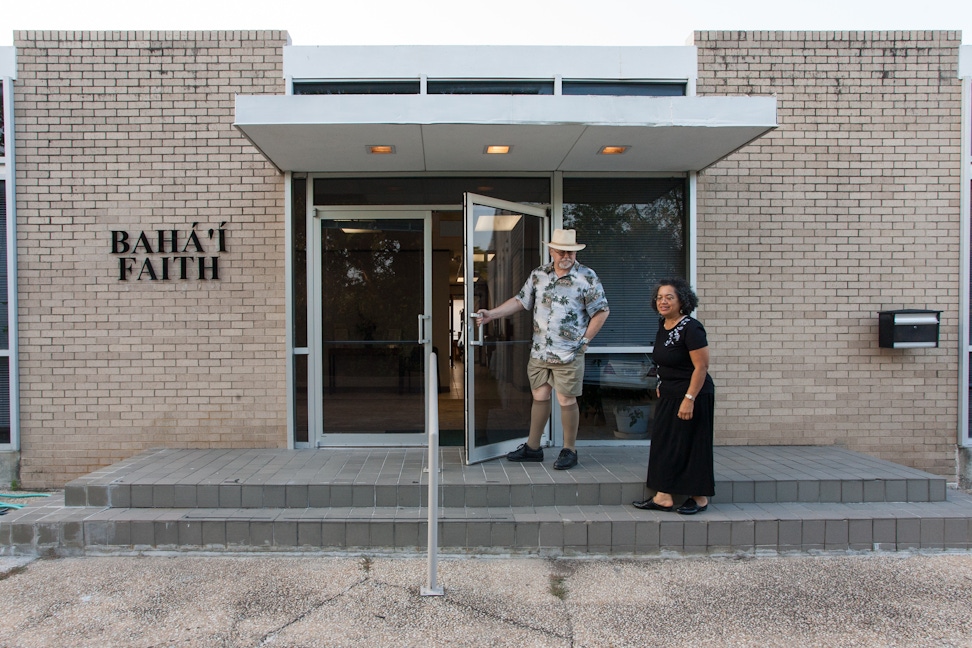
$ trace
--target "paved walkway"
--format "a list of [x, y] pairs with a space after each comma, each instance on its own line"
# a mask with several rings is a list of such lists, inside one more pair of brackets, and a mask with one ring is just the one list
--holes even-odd
[[438, 574], [444, 597], [422, 597], [419, 590], [428, 580], [424, 558], [359, 555], [331, 556], [148, 555], [51, 559], [0, 559], [0, 596], [6, 612], [0, 631], [0, 645], [24, 648], [60, 646], [114, 648], [153, 646], [233, 647], [494, 646], [527, 647], [842, 646], [931, 647], [972, 645], [972, 555], [900, 553], [828, 556], [618, 559], [474, 558], [443, 559]]

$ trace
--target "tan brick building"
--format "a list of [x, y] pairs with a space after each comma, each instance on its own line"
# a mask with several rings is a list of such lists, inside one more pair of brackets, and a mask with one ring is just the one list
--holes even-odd
[[[282, 93], [281, 54], [286, 34], [237, 32], [187, 33], [18, 32], [16, 39], [18, 70], [14, 93], [20, 391], [21, 480], [26, 485], [51, 486], [151, 447], [286, 446], [284, 352], [283, 194], [281, 178], [232, 126], [235, 95], [242, 93]], [[205, 255], [190, 245], [186, 256], [219, 257], [219, 281], [119, 281], [119, 255], [112, 255], [112, 231], [147, 232], [157, 249], [157, 230], [177, 231], [178, 256], [193, 229], [204, 239]], [[219, 253], [206, 234], [212, 228], [225, 230], [227, 253]]]
[[[699, 94], [774, 95], [778, 100], [779, 128], [704, 172], [699, 184], [699, 282], [706, 320], [716, 338], [718, 374], [722, 379], [720, 438], [724, 443], [837, 444], [943, 475], [953, 475], [959, 414], [959, 342], [961, 271], [962, 84], [957, 71], [960, 37], [956, 32], [841, 32], [835, 33], [699, 32], [695, 38], [699, 51]], [[906, 308], [942, 310], [940, 347], [933, 349], [895, 350], [878, 348], [878, 312]]]
[[[255, 32], [18, 32], [3, 86], [6, 142], [3, 165], [10, 260], [10, 430], [0, 446], [26, 486], [51, 487], [151, 447], [290, 448], [421, 443], [424, 420], [423, 379], [437, 374], [443, 434], [492, 455], [520, 439], [522, 323], [470, 332], [462, 312], [509, 296], [553, 227], [572, 226], [591, 244], [581, 257], [602, 275], [612, 306], [611, 324], [591, 350], [581, 435], [584, 444], [648, 442], [614, 434], [613, 403], [651, 403], [647, 379], [653, 323], [645, 295], [660, 277], [680, 273], [696, 285], [711, 345], [717, 393], [717, 444], [837, 444], [946, 476], [961, 477], [956, 457], [968, 439], [967, 409], [968, 241], [967, 168], [959, 34], [952, 32], [834, 33], [698, 32], [692, 48], [289, 48], [286, 32]], [[878, 312], [900, 309], [941, 310], [939, 345], [931, 348], [878, 348]], [[487, 152], [488, 145], [512, 146], [505, 155]], [[556, 411], [548, 442], [558, 443]], [[519, 217], [505, 230], [500, 216]]]

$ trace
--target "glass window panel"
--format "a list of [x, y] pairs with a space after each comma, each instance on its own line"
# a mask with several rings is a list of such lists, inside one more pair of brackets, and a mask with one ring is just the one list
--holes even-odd
[[0, 334], [0, 349], [9, 350], [8, 301], [8, 258], [6, 245], [7, 241], [7, 218], [5, 181], [0, 181], [0, 326], [2, 330]]
[[685, 96], [685, 83], [640, 82], [636, 81], [566, 81], [562, 81], [562, 95], [637, 96]]
[[294, 355], [294, 443], [307, 443], [309, 439], [309, 430], [308, 355]]
[[10, 399], [9, 368], [9, 357], [0, 357], [0, 444], [9, 444], [11, 440]]
[[612, 313], [596, 339], [596, 346], [649, 346], [653, 344], [658, 317], [650, 306], [651, 290], [655, 282], [666, 277], [686, 275], [687, 263], [686, 228], [686, 184], [684, 178], [647, 178], [643, 179], [564, 179], [564, 227], [576, 229], [578, 240], [588, 246], [578, 253], [578, 260], [593, 269], [602, 280]]
[[294, 82], [292, 92], [296, 95], [343, 95], [347, 94], [360, 95], [387, 94], [420, 94], [420, 82], [416, 80], [402, 80], [400, 81], [339, 81], [317, 82]]
[[479, 94], [502, 95], [552, 95], [554, 91], [553, 81], [525, 81], [489, 80], [428, 80], [427, 85], [427, 94]]
[[466, 178], [315, 178], [314, 183], [314, 205], [416, 205], [461, 204], [464, 191], [521, 203], [546, 204], [550, 202], [550, 178], [510, 178], [470, 177]]
[[422, 433], [425, 428], [424, 385], [424, 346], [418, 338], [418, 316], [424, 312], [424, 221], [417, 219], [322, 221], [322, 324], [325, 373], [323, 377], [325, 393], [322, 426], [329, 433]]
[[307, 324], [307, 248], [306, 215], [306, 179], [294, 179], [292, 186], [292, 234], [293, 238], [292, 273], [293, 307], [294, 329], [293, 334], [295, 347], [302, 348], [308, 346]]
[[602, 353], [589, 352], [585, 356], [585, 370], [583, 394], [578, 398], [580, 421], [578, 438], [584, 440], [624, 439], [629, 440], [646, 440], [650, 438], [650, 426], [656, 394], [657, 378], [654, 365], [647, 353], [632, 354]]

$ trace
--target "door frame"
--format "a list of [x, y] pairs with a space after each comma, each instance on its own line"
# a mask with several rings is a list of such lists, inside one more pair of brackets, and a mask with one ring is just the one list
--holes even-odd
[[[474, 399], [476, 395], [474, 364], [472, 360], [477, 339], [482, 344], [483, 331], [476, 319], [471, 317], [475, 307], [475, 282], [466, 280], [463, 287], [466, 334], [464, 340], [465, 426], [466, 439], [465, 444], [466, 463], [471, 464], [501, 457], [521, 443], [526, 442], [526, 436], [481, 446], [475, 445], [476, 429]], [[463, 203], [464, 225], [463, 248], [463, 265], [468, 275], [472, 275], [476, 221], [474, 215], [473, 205], [479, 205], [540, 218], [540, 238], [536, 263], [524, 263], [531, 270], [544, 263], [546, 251], [545, 244], [549, 241], [551, 216], [547, 208], [513, 202], [466, 192]], [[551, 439], [551, 423], [549, 419], [543, 438]], [[501, 303], [516, 294], [503, 297]]]
[[401, 206], [318, 206], [312, 208], [312, 226], [308, 234], [308, 255], [312, 261], [308, 266], [308, 317], [310, 329], [308, 339], [308, 390], [310, 395], [308, 405], [309, 436], [308, 442], [311, 447], [364, 447], [371, 446], [392, 447], [427, 446], [427, 429], [420, 433], [385, 435], [370, 433], [327, 433], [323, 428], [324, 397], [323, 308], [323, 287], [321, 282], [322, 260], [322, 221], [327, 220], [397, 220], [410, 219], [423, 221], [423, 263], [424, 269], [423, 292], [423, 313], [426, 335], [420, 337], [424, 351], [422, 383], [424, 395], [431, 358], [432, 274], [432, 209], [427, 207]]

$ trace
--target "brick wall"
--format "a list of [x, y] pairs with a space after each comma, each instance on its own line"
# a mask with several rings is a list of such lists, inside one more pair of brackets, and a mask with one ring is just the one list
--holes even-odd
[[[51, 487], [150, 447], [281, 447], [286, 445], [284, 238], [283, 179], [233, 127], [235, 94], [283, 93], [282, 47], [288, 40], [286, 32], [58, 32], [22, 31], [15, 34], [20, 76], [15, 84], [22, 447], [21, 482], [30, 487]], [[111, 254], [112, 231], [145, 232], [157, 248], [156, 230], [178, 230], [181, 249], [194, 229], [209, 257], [219, 241], [208, 230], [225, 230], [225, 252], [218, 253], [219, 280], [197, 278], [195, 260], [188, 265], [188, 279], [179, 279], [175, 263], [168, 281], [152, 281], [138, 260], [128, 281], [119, 281], [119, 255]], [[161, 255], [155, 249], [154, 270], [161, 277]], [[187, 252], [199, 256], [194, 243]]]
[[[700, 95], [776, 95], [779, 128], [701, 174], [698, 187], [700, 316], [709, 331], [718, 390], [717, 441], [723, 444], [836, 444], [954, 478], [958, 419], [961, 85], [957, 77], [959, 32], [697, 32]], [[942, 309], [941, 346], [936, 349], [896, 350], [878, 348], [878, 311], [902, 308]]]

